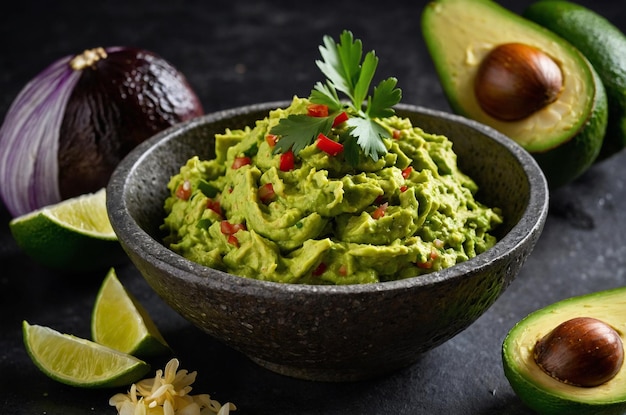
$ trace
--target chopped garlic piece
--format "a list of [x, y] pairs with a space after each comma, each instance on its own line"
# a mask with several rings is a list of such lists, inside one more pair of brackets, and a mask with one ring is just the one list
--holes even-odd
[[154, 378], [141, 380], [137, 384], [132, 384], [127, 394], [119, 393], [110, 398], [109, 404], [116, 407], [119, 415], [228, 415], [231, 410], [236, 410], [235, 404], [229, 403], [222, 405], [217, 401], [212, 399], [208, 394], [190, 395], [192, 389], [191, 385], [195, 380], [197, 372], [188, 373], [186, 369], [178, 371], [179, 363], [178, 359], [171, 359], [167, 364], [164, 371], [158, 369]]

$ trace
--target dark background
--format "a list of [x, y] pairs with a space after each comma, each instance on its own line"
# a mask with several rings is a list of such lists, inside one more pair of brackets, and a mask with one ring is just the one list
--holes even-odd
[[[306, 96], [321, 76], [314, 64], [323, 35], [336, 37], [347, 28], [363, 41], [365, 50], [375, 49], [380, 59], [378, 76], [396, 76], [403, 91], [403, 102], [449, 111], [421, 35], [420, 14], [426, 1], [333, 2], [241, 1], [63, 1], [46, 3], [27, 0], [15, 2], [0, 14], [0, 115], [3, 119], [10, 104], [24, 84], [58, 58], [97, 46], [136, 46], [156, 52], [183, 71], [208, 112], [259, 102], [290, 99], [294, 95]], [[559, 300], [576, 295], [625, 285], [626, 241], [622, 228], [626, 214], [625, 153], [597, 164], [576, 181], [552, 193], [549, 217], [539, 243], [518, 277], [493, 307], [467, 330], [445, 344], [425, 354], [418, 363], [395, 374], [370, 381], [341, 384], [316, 383], [288, 378], [269, 372], [212, 339], [179, 317], [153, 293], [130, 263], [116, 268], [120, 279], [146, 307], [180, 359], [182, 368], [199, 371], [193, 393], [208, 393], [219, 402], [233, 401], [241, 414], [499, 414], [522, 415], [532, 413], [517, 399], [503, 374], [500, 353], [501, 342], [510, 328], [528, 313]], [[91, 308], [105, 271], [74, 277], [40, 267], [19, 251], [8, 230], [9, 213], [0, 205], [0, 414], [114, 414], [116, 410], [108, 405], [109, 396], [125, 390], [81, 390], [54, 382], [38, 371], [27, 356], [21, 338], [21, 320], [88, 338]], [[623, 0], [587, 0], [579, 2], [602, 14], [625, 31], [626, 11]], [[500, 1], [514, 12], [521, 12], [531, 1]], [[164, 362], [155, 362], [154, 370]]]

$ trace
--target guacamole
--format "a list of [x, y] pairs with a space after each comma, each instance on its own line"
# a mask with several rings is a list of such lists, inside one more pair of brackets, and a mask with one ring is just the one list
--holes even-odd
[[[397, 115], [377, 120], [389, 133], [390, 138], [383, 140], [388, 151], [376, 160], [362, 157], [357, 166], [346, 162], [341, 152], [336, 153], [316, 143], [307, 146], [294, 157], [273, 151], [276, 137], [269, 132], [281, 119], [291, 114], [306, 114], [310, 101], [295, 97], [289, 107], [272, 111], [255, 125], [239, 130], [228, 130], [215, 136], [215, 158], [210, 161], [192, 157], [168, 183], [170, 195], [165, 202], [164, 241], [172, 250], [195, 262], [240, 276], [285, 283], [324, 284], [350, 284], [371, 283], [412, 277], [449, 267], [473, 257], [494, 245], [497, 239], [490, 233], [502, 220], [500, 209], [485, 206], [473, 199], [478, 187], [472, 179], [458, 169], [451, 142], [445, 136], [429, 134]], [[339, 135], [342, 124], [333, 128]]]

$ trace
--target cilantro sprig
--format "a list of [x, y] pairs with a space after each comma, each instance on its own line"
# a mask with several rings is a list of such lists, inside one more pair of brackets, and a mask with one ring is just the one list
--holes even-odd
[[[393, 106], [400, 102], [402, 95], [401, 90], [396, 88], [397, 78], [390, 77], [380, 82], [370, 96], [370, 88], [378, 63], [378, 58], [373, 50], [363, 55], [362, 42], [354, 37], [350, 31], [344, 30], [341, 35], [339, 43], [335, 43], [332, 37], [324, 36], [323, 43], [319, 48], [322, 60], [316, 60], [316, 65], [327, 78], [325, 82], [317, 82], [311, 92], [309, 99], [310, 103], [327, 105], [329, 112], [328, 117], [313, 117], [303, 114], [293, 114], [283, 119], [272, 129], [271, 133], [280, 136], [273, 152], [285, 152], [291, 149], [296, 154], [314, 141], [320, 133], [328, 135], [331, 131], [335, 117], [343, 111], [348, 112], [347, 133], [339, 137], [344, 146], [344, 154], [347, 161], [354, 165], [358, 163], [361, 153], [375, 161], [387, 152], [383, 139], [388, 137], [388, 132], [374, 119], [389, 117], [395, 113]], [[343, 93], [349, 100], [342, 100], [338, 94]]]

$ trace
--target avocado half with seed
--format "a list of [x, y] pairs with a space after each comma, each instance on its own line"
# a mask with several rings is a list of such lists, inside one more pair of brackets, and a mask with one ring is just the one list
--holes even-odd
[[568, 41], [584, 54], [597, 72], [606, 90], [608, 105], [608, 119], [607, 130], [599, 159], [604, 159], [618, 153], [626, 147], [626, 35], [606, 18], [591, 10], [579, 4], [564, 0], [540, 0], [530, 5], [523, 13], [524, 17], [554, 32]]
[[551, 188], [556, 188], [576, 178], [591, 166], [600, 152], [607, 124], [607, 99], [602, 82], [589, 62], [575, 47], [554, 33], [520, 16], [490, 0], [434, 0], [426, 6], [422, 14], [422, 33], [446, 97], [453, 111], [492, 127], [511, 138], [532, 154], [544, 172]]
[[[537, 364], [536, 356], [537, 343], [562, 323], [581, 317], [596, 319], [611, 327], [619, 336], [622, 343], [626, 340], [626, 287], [616, 288], [571, 298], [555, 303], [532, 313], [516, 324], [505, 337], [502, 347], [502, 357], [504, 372], [513, 389], [523, 402], [531, 408], [541, 414], [563, 415], [618, 414], [626, 413], [626, 365], [622, 366], [610, 380], [593, 387], [584, 387], [565, 383], [550, 375]], [[581, 360], [581, 369], [585, 362]]]

